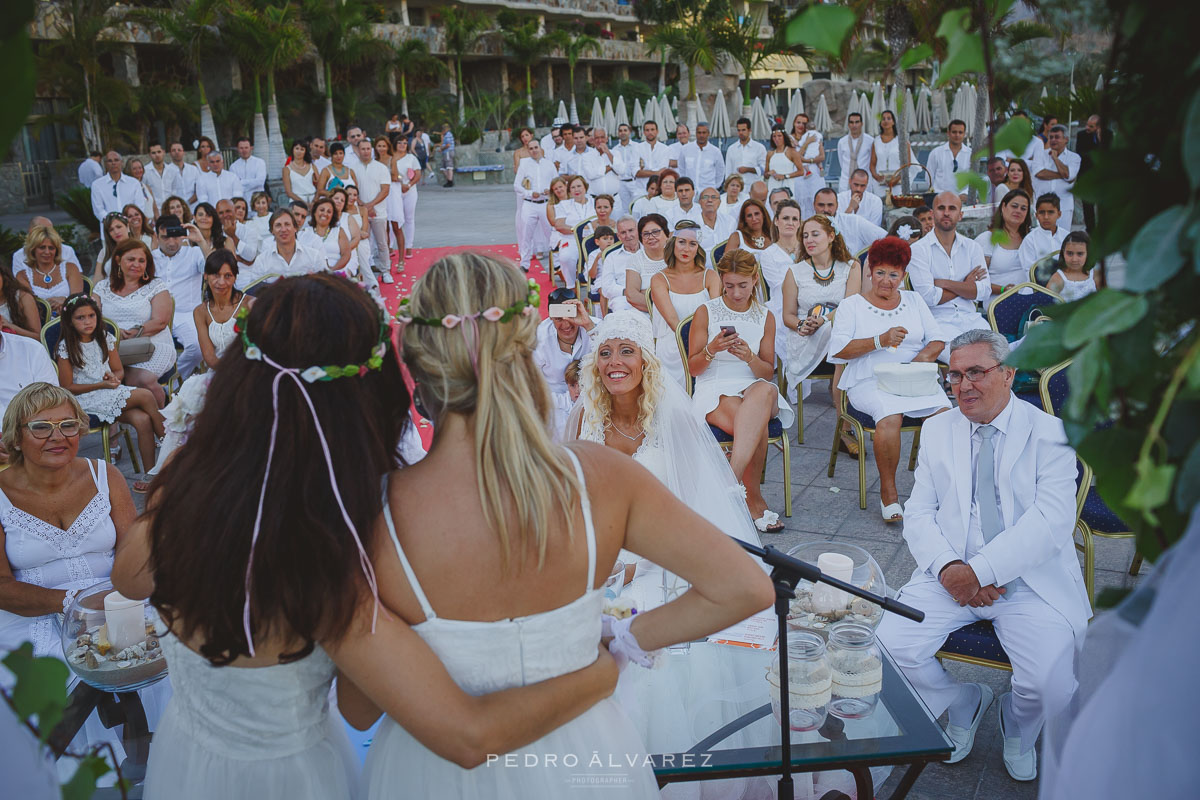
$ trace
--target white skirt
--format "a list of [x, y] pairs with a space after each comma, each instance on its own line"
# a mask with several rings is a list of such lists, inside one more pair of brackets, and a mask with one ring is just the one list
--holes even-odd
[[774, 384], [761, 378], [747, 380], [743, 378], [707, 379], [702, 375], [697, 378], [693, 393], [693, 409], [702, 424], [707, 425], [707, 415], [717, 408], [721, 398], [726, 396], [743, 398], [746, 390], [754, 383], [759, 382], [766, 383], [776, 389], [777, 402], [775, 416], [778, 417], [784, 429], [790, 428], [795, 418], [795, 413], [787, 401], [778, 391]]
[[913, 397], [895, 395], [879, 390], [877, 379], [871, 378], [862, 381], [846, 390], [848, 401], [855, 409], [871, 416], [876, 423], [883, 418], [898, 414], [919, 418], [927, 417], [942, 409], [949, 408], [951, 404], [943, 392]]

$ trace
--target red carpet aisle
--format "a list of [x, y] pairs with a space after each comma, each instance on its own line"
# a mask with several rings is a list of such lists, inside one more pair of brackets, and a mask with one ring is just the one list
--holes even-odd
[[[405, 273], [393, 273], [396, 282], [391, 285], [380, 283], [380, 288], [390, 313], [395, 314], [400, 297], [408, 295], [415, 280], [426, 272], [433, 263], [451, 253], [462, 251], [480, 251], [516, 261], [518, 257], [517, 245], [483, 246], [476, 247], [468, 246], [415, 249], [412, 257], [407, 259]], [[538, 282], [541, 288], [542, 304], [539, 310], [542, 317], [546, 317], [547, 297], [552, 288], [549, 277], [536, 260], [528, 275]], [[414, 409], [413, 415], [426, 450], [430, 447], [432, 439], [432, 429], [429, 423], [417, 415]], [[405, 372], [411, 389], [413, 384]]]

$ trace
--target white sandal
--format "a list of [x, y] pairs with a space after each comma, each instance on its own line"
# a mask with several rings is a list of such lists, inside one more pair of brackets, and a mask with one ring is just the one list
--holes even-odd
[[778, 514], [768, 509], [763, 512], [762, 516], [754, 521], [755, 526], [760, 532], [767, 533], [779, 533], [784, 530], [784, 526], [781, 522]]
[[885, 505], [880, 500], [883, 520], [887, 523], [891, 524], [903, 521], [903, 507], [898, 503], [894, 503]]

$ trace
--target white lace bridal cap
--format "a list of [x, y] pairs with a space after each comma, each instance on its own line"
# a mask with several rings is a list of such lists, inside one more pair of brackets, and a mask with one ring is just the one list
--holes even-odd
[[636, 311], [624, 310], [610, 313], [589, 333], [593, 344], [592, 355], [603, 342], [615, 339], [632, 341], [645, 351], [654, 352], [654, 339], [650, 322], [646, 315]]

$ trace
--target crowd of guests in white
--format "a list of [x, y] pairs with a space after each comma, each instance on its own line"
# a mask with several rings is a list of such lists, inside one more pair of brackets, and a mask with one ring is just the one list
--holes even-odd
[[[934, 657], [949, 632], [978, 619], [990, 619], [1013, 665], [1012, 691], [999, 699], [1004, 765], [1016, 781], [1037, 777], [1035, 742], [1045, 720], [1069, 703], [1090, 608], [1073, 545], [1076, 464], [1059, 419], [1015, 398], [1008, 342], [978, 311], [1056, 251], [1058, 288], [1068, 300], [1093, 290], [1086, 234], [1069, 232], [1071, 165], [1060, 129], [988, 174], [998, 197], [991, 228], [1008, 236], [972, 240], [958, 233], [963, 197], [938, 185], [944, 158], [964, 169], [961, 122], [952, 122], [946, 155], [933, 154], [934, 207], [882, 229], [875, 200], [905, 166], [895, 152], [894, 119], [873, 142], [852, 119], [841, 193], [821, 178], [825, 146], [801, 114], [765, 148], [739, 119], [739, 139], [723, 156], [703, 123], [666, 146], [648, 121], [640, 143], [562, 124], [543, 143], [522, 130], [514, 184], [522, 270], [544, 250], [560, 281], [541, 320], [536, 286], [504, 260], [462, 252], [437, 261], [401, 306], [397, 337], [372, 297], [371, 267], [388, 268], [388, 223], [403, 255], [418, 181], [388, 139], [358, 138], [351, 166], [335, 142], [323, 167], [300, 142], [284, 180], [293, 208], [270, 211], [259, 187], [226, 179], [219, 152], [207, 152], [208, 176], [169, 190], [157, 211], [114, 152], [92, 188], [107, 241], [91, 293], [49, 221], [35, 219], [13, 271], [2, 270], [5, 330], [0, 339], [0, 429], [8, 469], [0, 472], [0, 651], [32, 639], [39, 655], [56, 654], [58, 616], [78, 590], [108, 576], [126, 597], [148, 597], [166, 619], [171, 700], [155, 727], [145, 797], [386, 797], [402, 784], [415, 796], [561, 797], [569, 769], [500, 770], [483, 763], [490, 752], [645, 752], [639, 732], [611, 694], [618, 675], [601, 635], [602, 586], [620, 557], [630, 579], [659, 569], [681, 577], [689, 591], [606, 628], [603, 637], [620, 662], [651, 663], [653, 650], [719, 631], [772, 602], [771, 582], [728, 536], [756, 543], [784, 527], [760, 491], [771, 423], [790, 428], [807, 379], [827, 367], [834, 399], [871, 418], [883, 520], [898, 524], [918, 567], [899, 598], [927, 613], [921, 625], [887, 617], [878, 636], [933, 713], [947, 713], [954, 762], [967, 757], [993, 692], [986, 685], [956, 682]], [[117, 469], [76, 457], [81, 436], [98, 420], [135, 426], [146, 465], [164, 431], [162, 378], [207, 367], [205, 409], [187, 422], [186, 445], [160, 461], [141, 518]], [[902, 418], [925, 418], [914, 488], [903, 508], [895, 484]], [[336, 706], [347, 722], [364, 729], [386, 714], [359, 776], [329, 700], [336, 673]], [[429, 454], [400, 447], [412, 429], [401, 358], [416, 382], [415, 401], [436, 432]], [[54, 365], [42, 343], [33, 296], [61, 321]], [[623, 773], [629, 795], [658, 796], [648, 761]], [[580, 257], [577, 224], [606, 240], [591, 263]], [[265, 275], [288, 276], [249, 298], [243, 290]], [[590, 304], [571, 289], [590, 280], [600, 291]], [[897, 364], [946, 364], [900, 377]], [[369, 241], [374, 260], [347, 266]]]

